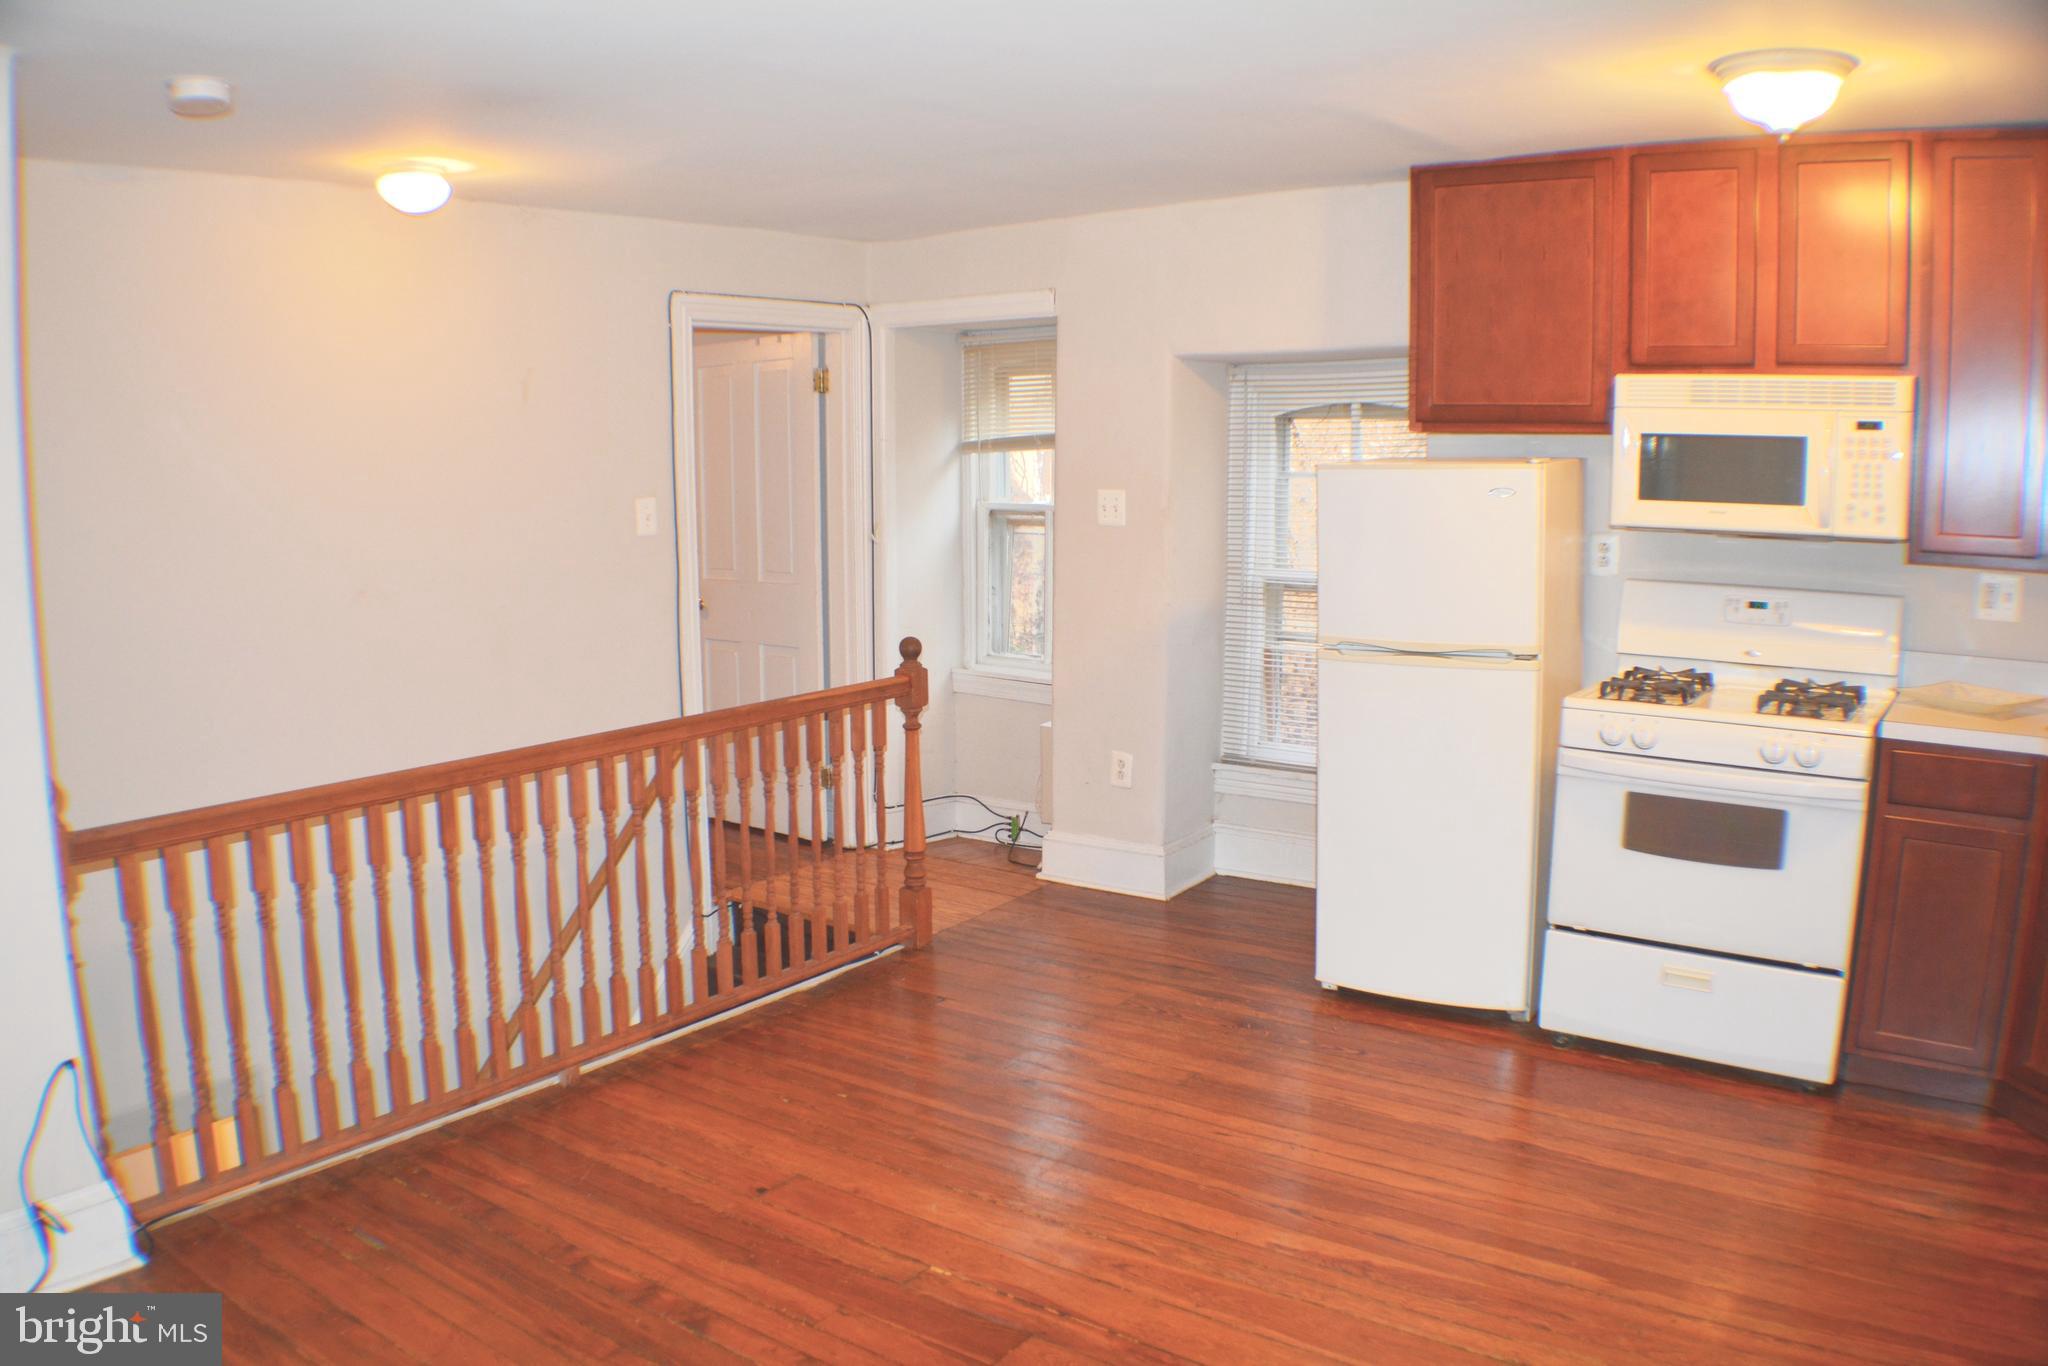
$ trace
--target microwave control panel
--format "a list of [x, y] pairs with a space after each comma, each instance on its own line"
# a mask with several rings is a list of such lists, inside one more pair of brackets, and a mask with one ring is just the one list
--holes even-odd
[[1893, 541], [1906, 539], [1909, 489], [1911, 419], [1898, 413], [1879, 415], [1844, 415], [1838, 419], [1837, 448], [1840, 462], [1835, 474], [1832, 532], [1836, 537]]

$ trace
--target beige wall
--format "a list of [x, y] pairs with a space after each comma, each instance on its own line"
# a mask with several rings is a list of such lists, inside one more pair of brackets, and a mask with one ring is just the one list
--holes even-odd
[[[290, 181], [27, 161], [23, 171], [29, 411], [55, 757], [77, 824], [93, 824], [656, 719], [678, 711], [667, 296], [677, 288], [838, 300], [860, 296], [864, 256], [859, 244], [462, 201], [424, 220], [400, 217], [364, 190]], [[633, 535], [632, 500], [651, 493], [663, 506], [660, 536]]]
[[[1406, 187], [1378, 185], [1172, 206], [876, 245], [870, 255], [870, 297], [879, 302], [925, 300], [1051, 288], [1058, 296], [1060, 417], [1055, 642], [1056, 815], [1060, 831], [1152, 850], [1201, 835], [1209, 822], [1208, 766], [1215, 756], [1223, 552], [1223, 431], [1219, 368], [1203, 358], [1399, 350], [1406, 339]], [[1096, 489], [1125, 488], [1129, 522], [1122, 528], [1099, 527], [1092, 516]], [[1134, 754], [1134, 784], [1128, 791], [1107, 785], [1108, 754], [1115, 748]]]

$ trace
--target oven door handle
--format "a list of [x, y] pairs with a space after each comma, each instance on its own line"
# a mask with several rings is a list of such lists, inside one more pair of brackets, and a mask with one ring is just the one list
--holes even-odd
[[1860, 780], [1821, 777], [1776, 771], [1737, 768], [1678, 760], [1649, 758], [1572, 749], [1560, 749], [1558, 761], [1560, 776], [1570, 773], [1655, 786], [1672, 792], [1708, 791], [1746, 797], [1762, 803], [1790, 801], [1811, 804], [1858, 806], [1866, 804], [1868, 785]]

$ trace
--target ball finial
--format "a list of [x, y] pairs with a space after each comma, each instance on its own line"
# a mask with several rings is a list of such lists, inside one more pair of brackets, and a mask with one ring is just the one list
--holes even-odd
[[899, 645], [900, 657], [907, 662], [916, 662], [922, 654], [922, 642], [913, 635], [902, 639]]

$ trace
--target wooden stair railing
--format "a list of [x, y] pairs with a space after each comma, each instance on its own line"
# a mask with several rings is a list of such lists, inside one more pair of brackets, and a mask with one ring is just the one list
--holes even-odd
[[[140, 1218], [152, 1219], [327, 1160], [526, 1087], [896, 945], [926, 946], [932, 935], [920, 772], [919, 717], [929, 698], [919, 642], [905, 639], [899, 669], [884, 679], [497, 754], [63, 834], [73, 951], [87, 1023], [93, 1101], [103, 1152]], [[889, 850], [888, 739], [892, 706], [903, 729], [901, 853]]]

